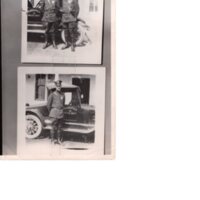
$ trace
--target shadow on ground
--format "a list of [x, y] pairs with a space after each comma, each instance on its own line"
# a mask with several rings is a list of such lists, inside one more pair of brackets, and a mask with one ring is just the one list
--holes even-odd
[[[95, 132], [93, 132], [89, 134], [85, 135], [87, 134], [74, 133], [70, 132], [63, 132], [62, 135], [62, 141], [64, 142], [69, 141], [73, 142], [90, 143], [94, 143], [95, 139]], [[36, 138], [37, 140], [46, 138], [50, 138], [50, 131], [48, 130], [44, 130], [38, 138]]]

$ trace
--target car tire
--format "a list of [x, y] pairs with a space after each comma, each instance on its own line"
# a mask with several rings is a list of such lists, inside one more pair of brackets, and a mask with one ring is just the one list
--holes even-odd
[[41, 120], [36, 116], [31, 114], [27, 114], [29, 115], [26, 115], [26, 138], [31, 139], [37, 138], [41, 133], [42, 131], [42, 125]]

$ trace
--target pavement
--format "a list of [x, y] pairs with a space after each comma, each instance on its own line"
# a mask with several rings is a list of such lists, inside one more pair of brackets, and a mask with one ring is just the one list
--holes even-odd
[[63, 142], [61, 144], [57, 144], [51, 143], [51, 141], [48, 137], [47, 133], [45, 134], [43, 134], [40, 138], [34, 139], [26, 139], [26, 154], [31, 155], [37, 156], [48, 155], [57, 155], [64, 156], [80, 154], [87, 154], [87, 152], [90, 152], [94, 147], [95, 143], [90, 141], [85, 141], [85, 139], [81, 137], [71, 137], [69, 136], [64, 138]]
[[80, 46], [76, 46], [75, 48], [75, 52], [71, 52], [71, 48], [69, 48], [62, 50], [62, 48], [64, 44], [59, 42], [57, 45], [58, 49], [54, 49], [52, 45], [51, 45], [45, 49], [42, 48], [44, 44], [44, 42], [30, 42], [30, 40], [27, 44], [27, 55], [30, 60], [35, 60], [35, 62], [37, 57], [38, 62], [48, 62], [69, 63], [95, 63], [100, 61], [101, 59], [101, 46], [95, 42], [90, 43], [86, 43]]

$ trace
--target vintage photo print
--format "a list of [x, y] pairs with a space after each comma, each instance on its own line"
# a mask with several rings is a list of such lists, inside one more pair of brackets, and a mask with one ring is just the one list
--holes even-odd
[[71, 67], [18, 67], [18, 74], [18, 139], [17, 146], [19, 158], [35, 159], [39, 158], [50, 159], [95, 159], [103, 157], [104, 153], [104, 136], [105, 82], [105, 67], [99, 67], [91, 68], [81, 67], [77, 68]]
[[103, 7], [104, 0], [22, 0], [22, 55], [21, 53], [22, 62], [33, 63], [54, 63], [97, 64], [101, 64], [102, 59], [103, 13]]

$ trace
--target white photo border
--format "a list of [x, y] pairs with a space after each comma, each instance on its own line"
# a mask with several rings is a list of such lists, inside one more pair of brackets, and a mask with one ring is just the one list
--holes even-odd
[[[28, 38], [27, 33], [27, 21], [28, 23], [27, 16], [27, 0], [22, 0], [22, 5], [21, 22], [22, 20], [21, 27], [21, 62], [24, 63], [48, 63], [69, 64], [102, 64], [102, 59], [103, 51], [102, 47], [103, 39], [103, 32], [104, 26], [103, 28], [104, 18], [104, 0], [97, 0], [99, 8], [97, 20], [96, 23], [94, 20], [95, 28], [95, 34], [97, 47], [93, 48], [93, 50], [88, 52], [84, 51], [82, 51], [82, 53], [77, 54], [77, 52], [70, 53], [69, 57], [66, 55], [58, 57], [56, 53], [50, 56], [46, 56], [42, 55], [40, 56], [28, 55], [27, 46], [28, 42], [27, 41]], [[57, 51], [56, 49], [55, 52]], [[96, 52], [95, 54], [93, 53]]]
[[[100, 159], [104, 157], [104, 133], [105, 111], [105, 67], [94, 67], [96, 68], [88, 67], [40, 67], [18, 67], [18, 111], [17, 120], [18, 124], [17, 133], [17, 157], [20, 159]], [[49, 154], [45, 155], [27, 155], [25, 151], [26, 147], [25, 134], [25, 127], [26, 123], [25, 116], [25, 106], [26, 102], [25, 98], [26, 84], [26, 74], [30, 74], [45, 73], [43, 74], [56, 73], [62, 74], [95, 75], [96, 79], [95, 94], [96, 107], [95, 108], [95, 143], [94, 147], [89, 150], [85, 151], [75, 151], [70, 155]]]

